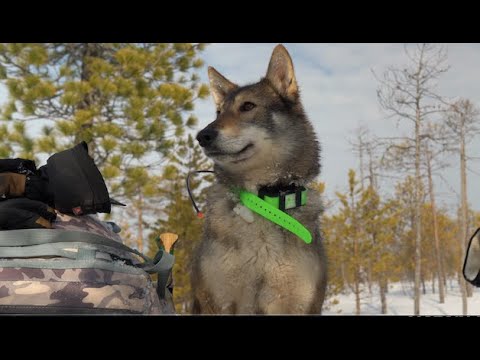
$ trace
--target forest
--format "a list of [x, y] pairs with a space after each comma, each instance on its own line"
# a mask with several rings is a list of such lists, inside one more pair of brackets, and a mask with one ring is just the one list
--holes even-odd
[[[184, 182], [190, 171], [212, 169], [213, 165], [205, 156], [194, 138], [198, 130], [195, 106], [199, 100], [209, 98], [209, 86], [201, 81], [199, 73], [206, 71], [202, 54], [209, 44], [105, 43], [0, 43], [0, 82], [7, 96], [0, 98], [0, 158], [22, 157], [40, 163], [47, 156], [84, 140], [89, 144], [89, 150], [105, 179], [111, 194], [129, 206], [106, 216], [119, 224], [127, 244], [151, 256], [157, 250], [159, 233], [167, 232], [178, 233], [179, 239], [175, 247], [174, 296], [177, 313], [188, 313], [190, 308], [189, 266], [192, 252], [202, 233], [202, 219], [197, 217]], [[389, 284], [400, 282], [410, 285], [413, 291], [412, 306], [415, 314], [422, 314], [421, 299], [427, 288], [437, 294], [440, 304], [448, 297], [447, 281], [453, 279], [459, 284], [462, 297], [462, 314], [468, 314], [468, 299], [473, 293], [473, 288], [464, 281], [461, 271], [467, 242], [480, 220], [480, 213], [472, 208], [467, 195], [469, 167], [475, 160], [469, 150], [480, 129], [479, 109], [471, 99], [446, 97], [437, 92], [437, 84], [449, 70], [447, 47], [439, 44], [412, 44], [405, 47], [404, 67], [393, 66], [372, 74], [372, 80], [378, 84], [377, 99], [386, 121], [396, 122], [405, 130], [390, 137], [380, 136], [367, 126], [355, 127], [345, 144], [357, 159], [357, 168], [345, 169], [344, 178], [338, 180], [346, 191], [337, 191], [334, 196], [325, 196], [321, 226], [328, 259], [328, 291], [326, 305], [335, 303], [337, 294], [350, 293], [355, 295], [355, 314], [362, 314], [362, 298], [367, 294], [378, 293], [382, 314], [389, 314], [387, 303]], [[455, 207], [448, 208], [438, 202], [438, 186], [442, 170], [448, 167], [456, 170], [460, 181], [459, 198]], [[191, 182], [191, 188], [200, 207], [204, 204], [206, 187], [214, 180], [214, 176], [196, 175]], [[311, 186], [322, 193], [334, 184], [325, 183], [320, 176]]]

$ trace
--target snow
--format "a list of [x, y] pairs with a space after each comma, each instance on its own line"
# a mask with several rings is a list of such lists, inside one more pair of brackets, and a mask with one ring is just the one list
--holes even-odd
[[[462, 315], [462, 302], [460, 290], [456, 281], [452, 280], [447, 282], [445, 301], [444, 305], [439, 303], [439, 297], [437, 288], [433, 294], [431, 283], [426, 284], [426, 294], [424, 295], [421, 288], [420, 315]], [[401, 283], [391, 283], [387, 295], [387, 315], [413, 315], [413, 289], [411, 284]], [[352, 292], [348, 294], [339, 294], [327, 299], [322, 314], [329, 315], [355, 315], [355, 296]], [[377, 289], [373, 288], [371, 296], [367, 289], [364, 288], [360, 296], [361, 300], [361, 315], [381, 314], [380, 298]], [[468, 315], [480, 315], [480, 288], [473, 288], [473, 297], [467, 298], [468, 306]]]

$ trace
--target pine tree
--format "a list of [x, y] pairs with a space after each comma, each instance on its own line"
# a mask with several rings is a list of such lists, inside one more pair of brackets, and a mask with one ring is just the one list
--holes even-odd
[[47, 123], [42, 137], [36, 144], [36, 151], [49, 153], [82, 140], [89, 142], [94, 159], [99, 166], [108, 166], [107, 177], [116, 173], [119, 154], [126, 160], [141, 160], [147, 155], [157, 152], [166, 153], [172, 146], [172, 136], [180, 136], [187, 127], [195, 126], [196, 118], [189, 114], [197, 97], [203, 98], [208, 95], [207, 86], [200, 84], [194, 71], [202, 66], [203, 62], [196, 57], [205, 45], [182, 44], [82, 43], [76, 44], [66, 43], [16, 44], [0, 44], [0, 77], [8, 88], [9, 100], [2, 110], [4, 118], [16, 121], [34, 121], [42, 119]]
[[[360, 126], [354, 131], [355, 137], [351, 140], [349, 142], [354, 153], [358, 155], [359, 165], [360, 183], [362, 192], [366, 189], [365, 180], [368, 180], [369, 188], [370, 186], [375, 193], [377, 186], [377, 179], [378, 175], [376, 169], [378, 169], [377, 150], [378, 145], [369, 130], [366, 126]], [[370, 295], [372, 294], [372, 273], [373, 259], [368, 259], [368, 263], [366, 265], [366, 278]], [[359, 227], [359, 231], [364, 233], [364, 224], [360, 222]]]
[[372, 279], [378, 283], [381, 307], [381, 313], [386, 315], [387, 311], [386, 295], [388, 290], [388, 280], [393, 276], [395, 271], [394, 265], [394, 254], [393, 247], [398, 221], [398, 211], [397, 204], [393, 199], [383, 203], [379, 195], [371, 185], [361, 193], [360, 200], [358, 204], [359, 220], [363, 225], [364, 230], [362, 243], [364, 244], [362, 255], [365, 263], [372, 264]]
[[35, 159], [34, 142], [32, 137], [27, 134], [24, 122], [23, 123], [18, 122], [13, 124], [0, 124], [0, 158], [10, 158], [14, 156], [26, 159]]
[[[5, 155], [24, 155], [31, 158], [41, 153], [48, 155], [71, 146], [83, 140], [89, 144], [89, 151], [105, 179], [112, 195], [129, 203], [136, 212], [138, 227], [138, 248], [143, 249], [143, 224], [147, 215], [144, 211], [149, 198], [158, 196], [158, 170], [169, 153], [175, 149], [176, 140], [196, 124], [197, 120], [192, 114], [195, 100], [208, 96], [208, 86], [200, 83], [197, 71], [204, 64], [198, 56], [204, 48], [204, 44], [120, 43], [7, 43], [0, 46], [0, 79], [8, 90], [9, 100], [1, 110], [1, 118], [8, 121], [9, 126], [0, 128], [2, 140], [0, 152]], [[42, 132], [31, 139], [22, 126], [34, 124], [43, 124]]]
[[[369, 264], [371, 264], [371, 280], [377, 285], [381, 305], [380, 312], [387, 313], [388, 284], [392, 282], [406, 281], [410, 283], [414, 282], [415, 265], [414, 256], [415, 252], [414, 233], [416, 219], [414, 197], [414, 178], [409, 176], [397, 184], [392, 197], [382, 196], [370, 185], [362, 191], [351, 171], [348, 182], [355, 185], [344, 193], [337, 193], [340, 203], [339, 207], [329, 206], [321, 221], [326, 252], [329, 261], [328, 276], [327, 304], [332, 305], [338, 303], [335, 296], [346, 291], [353, 292], [356, 299], [357, 312], [366, 284], [366, 277]], [[463, 264], [463, 254], [459, 251], [458, 242], [460, 230], [459, 224], [445, 209], [436, 207], [435, 216], [437, 220], [438, 241], [441, 248], [442, 262], [446, 278], [456, 277], [458, 273], [457, 269]], [[421, 288], [426, 289], [426, 281], [433, 281], [438, 277], [434, 230], [432, 225], [434, 215], [432, 205], [425, 202], [427, 195], [422, 186], [421, 191], [423, 195], [421, 212], [422, 236], [421, 260], [422, 272], [420, 280]], [[480, 218], [478, 213], [469, 210], [469, 218], [472, 223], [478, 223]]]
[[362, 264], [361, 233], [359, 230], [358, 199], [361, 189], [354, 170], [350, 169], [348, 173], [348, 192], [344, 194], [336, 192], [342, 206], [340, 213], [340, 217], [344, 222], [343, 233], [339, 236], [343, 236], [345, 249], [348, 253], [348, 259], [347, 268], [352, 280], [352, 289], [355, 296], [356, 314], [359, 315], [361, 311], [361, 303], [360, 299], [361, 291], [361, 270]]

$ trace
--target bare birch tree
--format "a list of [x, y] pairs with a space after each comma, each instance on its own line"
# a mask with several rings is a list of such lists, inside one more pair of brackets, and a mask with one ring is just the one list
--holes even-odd
[[[480, 132], [479, 111], [469, 99], [460, 99], [451, 105], [444, 118], [446, 124], [451, 132], [451, 138], [449, 144], [449, 150], [453, 151], [459, 155], [460, 162], [461, 195], [460, 218], [460, 243], [459, 249], [460, 257], [464, 256], [468, 239], [468, 207], [467, 184], [467, 162], [469, 159], [467, 155], [467, 144]], [[461, 269], [458, 269], [458, 274], [462, 296], [462, 310], [465, 316], [468, 312], [467, 305], [468, 285], [461, 275]]]
[[413, 127], [411, 136], [405, 136], [390, 139], [389, 149], [394, 148], [398, 145], [412, 149], [413, 157], [414, 182], [415, 222], [415, 264], [414, 287], [414, 315], [420, 315], [421, 254], [421, 208], [422, 204], [421, 183], [421, 162], [422, 158], [421, 147], [422, 137], [421, 139], [422, 124], [432, 115], [439, 112], [444, 101], [435, 92], [438, 78], [449, 69], [446, 64], [447, 56], [446, 47], [428, 44], [417, 44], [411, 49], [405, 45], [405, 52], [408, 58], [408, 65], [403, 68], [390, 67], [384, 72], [382, 77], [377, 77], [380, 86], [377, 92], [379, 102], [382, 108], [387, 112], [388, 116], [402, 122], [407, 122]]

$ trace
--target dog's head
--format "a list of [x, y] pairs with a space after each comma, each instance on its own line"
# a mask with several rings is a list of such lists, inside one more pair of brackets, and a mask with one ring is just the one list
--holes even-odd
[[228, 80], [212, 67], [208, 69], [212, 95], [217, 108], [216, 119], [197, 134], [197, 139], [207, 155], [212, 158], [218, 167], [232, 174], [263, 168], [277, 168], [289, 161], [293, 161], [304, 153], [306, 144], [313, 149], [311, 163], [318, 163], [318, 148], [312, 128], [304, 114], [300, 98], [292, 60], [284, 46], [278, 44], [272, 54], [266, 76], [257, 83], [240, 87]]

